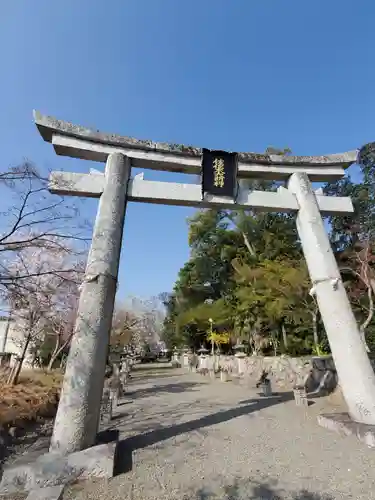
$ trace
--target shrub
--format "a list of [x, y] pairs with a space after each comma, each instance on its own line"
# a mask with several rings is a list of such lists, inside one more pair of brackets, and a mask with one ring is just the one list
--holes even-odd
[[0, 426], [16, 426], [21, 425], [24, 420], [33, 420], [39, 417], [53, 417], [56, 410], [62, 381], [62, 374], [58, 372], [30, 371], [21, 374], [19, 383], [16, 385], [7, 385], [5, 376], [0, 374]]

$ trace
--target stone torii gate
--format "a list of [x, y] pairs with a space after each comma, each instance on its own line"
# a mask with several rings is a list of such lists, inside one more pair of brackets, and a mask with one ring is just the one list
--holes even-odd
[[[52, 144], [57, 154], [106, 163], [105, 172], [92, 171], [87, 174], [52, 172], [50, 180], [50, 192], [70, 195], [99, 198], [99, 206], [80, 299], [74, 334], [67, 363], [62, 392], [54, 427], [50, 450], [66, 455], [93, 446], [96, 437], [106, 360], [117, 282], [119, 261], [126, 205], [128, 201], [173, 205], [235, 209], [239, 207], [280, 212], [296, 212], [297, 227], [312, 283], [331, 348], [344, 396], [352, 419], [363, 424], [375, 424], [375, 377], [357, 326], [323, 222], [321, 214], [348, 213], [354, 211], [350, 198], [324, 196], [322, 190], [313, 191], [311, 181], [327, 181], [342, 178], [344, 169], [356, 161], [357, 151], [325, 156], [285, 156], [250, 153], [231, 154], [174, 144], [159, 143], [101, 133], [34, 112], [35, 122], [44, 140]], [[143, 179], [143, 174], [130, 178], [131, 166], [142, 168], [203, 175], [203, 185], [148, 181]], [[282, 187], [276, 192], [249, 191], [241, 180], [248, 178], [261, 178], [287, 181], [287, 188]]]

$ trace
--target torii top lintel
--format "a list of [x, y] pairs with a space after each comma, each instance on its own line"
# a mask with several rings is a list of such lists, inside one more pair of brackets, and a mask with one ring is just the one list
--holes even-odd
[[[95, 161], [105, 161], [111, 152], [120, 151], [132, 158], [132, 162], [135, 167], [199, 174], [201, 170], [202, 148], [183, 145], [157, 142], [104, 133], [50, 117], [34, 111], [34, 120], [37, 127], [44, 140], [52, 143], [57, 154]], [[323, 181], [341, 178], [344, 174], [344, 169], [357, 161], [357, 150], [343, 153], [320, 156], [287, 156], [246, 152], [238, 152], [238, 178], [252, 177], [265, 178], [278, 180], [286, 178], [296, 171], [302, 171], [307, 172], [313, 181]]]

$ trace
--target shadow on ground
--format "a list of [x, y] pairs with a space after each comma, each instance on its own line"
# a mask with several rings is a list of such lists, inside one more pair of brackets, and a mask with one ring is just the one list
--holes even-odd
[[171, 370], [158, 371], [154, 371], [154, 372], [143, 370], [145, 371], [141, 371], [133, 372], [132, 375], [132, 379], [134, 380], [138, 380], [142, 381], [150, 379], [155, 380], [155, 377], [158, 377], [158, 379], [177, 377], [182, 378], [180, 377], [187, 374], [183, 373], [169, 373], [167, 372]]
[[[251, 400], [243, 400], [238, 403], [239, 404], [247, 404], [251, 402], [253, 400], [249, 399]], [[314, 405], [316, 401], [308, 400], [307, 405], [310, 406]], [[280, 396], [284, 393], [278, 393], [274, 392], [271, 397]], [[264, 395], [262, 393], [258, 393], [259, 396], [263, 398], [264, 398]], [[293, 399], [292, 397], [291, 399]]]
[[186, 433], [225, 422], [244, 415], [293, 399], [294, 396], [292, 392], [286, 392], [273, 397], [249, 400], [249, 404], [242, 406], [238, 406], [228, 410], [224, 410], [193, 420], [179, 424], [153, 430], [127, 438], [119, 442], [117, 449], [114, 472], [115, 470], [115, 475], [131, 471], [133, 466], [132, 455], [134, 450], [141, 449], [180, 435]]
[[10, 436], [8, 432], [0, 432], [0, 464], [7, 463], [16, 464], [25, 462], [25, 457], [36, 456], [48, 451], [53, 427], [53, 419], [49, 419], [44, 422], [34, 421], [26, 422], [24, 428], [19, 428], [16, 436]]
[[132, 369], [133, 373], [149, 372], [151, 371], [164, 372], [177, 370], [171, 364], [167, 363], [139, 363], [134, 365]]
[[182, 496], [182, 500], [272, 500], [281, 500], [285, 499], [292, 500], [335, 500], [331, 495], [316, 493], [304, 489], [297, 491], [287, 491], [277, 487], [277, 480], [269, 480], [266, 482], [254, 481], [247, 479], [236, 479], [233, 484], [225, 484], [221, 486], [215, 491], [209, 488], [202, 488], [194, 492], [193, 491]]
[[155, 385], [151, 387], [143, 389], [139, 389], [134, 391], [127, 391], [126, 395], [135, 399], [161, 393], [181, 393], [186, 391], [191, 390], [195, 387], [202, 385], [201, 383], [193, 382], [180, 382], [176, 383], [161, 385]]

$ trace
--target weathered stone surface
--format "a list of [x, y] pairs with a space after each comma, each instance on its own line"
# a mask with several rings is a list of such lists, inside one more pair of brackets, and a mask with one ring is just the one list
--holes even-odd
[[357, 151], [353, 150], [348, 152], [343, 153], [333, 154], [318, 156], [293, 156], [273, 155], [269, 155], [271, 163], [294, 164], [299, 165], [303, 164], [330, 165], [343, 165], [344, 167], [348, 166], [356, 161], [357, 155]]
[[39, 488], [31, 491], [28, 495], [26, 500], [59, 500], [62, 498], [62, 494], [64, 489], [64, 485], [57, 485], [59, 486], [54, 486], [43, 488]]
[[[147, 180], [135, 177], [129, 181], [127, 195], [129, 201], [168, 205], [184, 206], [193, 206], [203, 208], [217, 207], [228, 208], [233, 206], [246, 209], [252, 208], [263, 211], [297, 212], [299, 207], [294, 196], [285, 189], [280, 189], [276, 192], [250, 190], [245, 186], [240, 186], [235, 199], [215, 195], [205, 194], [202, 199], [202, 188], [200, 184], [188, 184]], [[73, 196], [100, 197], [104, 189], [104, 177], [96, 174], [81, 174], [62, 172], [52, 172], [50, 179], [49, 190], [54, 193]], [[320, 211], [324, 216], [339, 213], [350, 213], [354, 211], [352, 202], [349, 197], [333, 197], [317, 194], [316, 198]], [[292, 170], [285, 176], [287, 177], [293, 174]], [[323, 174], [328, 176], [328, 171]]]
[[[269, 357], [265, 356], [250, 356], [241, 359], [241, 372], [244, 378], [258, 378], [264, 369], [267, 371], [273, 383], [280, 387], [291, 388], [297, 385], [304, 385], [308, 393], [319, 392], [324, 392], [328, 393], [335, 389], [337, 383], [337, 379], [333, 361], [331, 356], [317, 357], [302, 357], [296, 358], [284, 356]], [[232, 356], [220, 356], [219, 365], [229, 373], [238, 374], [239, 366], [239, 360]], [[207, 360], [206, 364], [210, 362]]]
[[21, 491], [30, 491], [39, 488], [43, 488], [67, 484], [77, 480], [83, 480], [91, 478], [109, 478], [113, 476], [114, 468], [114, 461], [117, 442], [107, 443], [89, 448], [88, 449], [63, 456], [56, 453], [46, 453], [31, 463], [7, 468], [4, 469], [2, 479], [0, 483], [0, 495], [15, 493]]
[[[281, 355], [276, 357], [258, 356], [250, 356], [246, 357], [241, 360], [241, 369], [244, 378], [257, 378], [264, 369], [268, 371], [273, 383], [278, 386], [291, 389], [297, 384], [304, 384], [306, 389], [307, 393], [323, 394], [328, 394], [335, 390], [339, 385], [334, 362], [332, 356], [325, 356], [301, 357], [295, 358]], [[227, 356], [221, 355], [219, 363], [220, 367], [231, 374], [238, 374], [238, 360], [233, 356]], [[375, 369], [375, 360], [371, 360], [372, 367]], [[205, 366], [209, 363], [209, 357], [206, 357]]]
[[326, 359], [326, 369], [334, 371], [336, 370], [333, 358], [331, 357], [333, 356], [330, 356], [324, 359]]
[[181, 144], [172, 144], [160, 142], [156, 142], [149, 140], [141, 140], [130, 137], [122, 136], [115, 134], [102, 133], [100, 131], [84, 127], [43, 115], [34, 110], [34, 120], [44, 140], [51, 142], [54, 133], [58, 133], [69, 136], [87, 139], [91, 141], [119, 146], [129, 147], [152, 151], [156, 151], [174, 153], [195, 156], [200, 156], [203, 149]]
[[306, 392], [304, 388], [301, 389], [297, 388], [299, 389], [294, 389], [294, 396], [296, 404], [296, 406], [303, 407], [308, 407], [308, 401]]
[[69, 195], [73, 192], [80, 196], [99, 198], [103, 192], [105, 183], [105, 178], [96, 174], [80, 174], [68, 172], [52, 172], [50, 176], [49, 189], [51, 193]]
[[112, 418], [113, 406], [113, 398], [111, 397], [111, 393], [110, 389], [106, 388], [103, 390], [103, 394], [101, 402], [100, 411], [99, 425], [111, 423], [110, 422]]
[[357, 421], [368, 424], [375, 425], [375, 375], [372, 368], [363, 342], [360, 341], [360, 334], [357, 322], [352, 309], [328, 235], [317, 204], [313, 187], [306, 173], [293, 173], [288, 182], [288, 188], [290, 192], [295, 194], [299, 207], [296, 222], [297, 229], [310, 277], [320, 314], [335, 361], [335, 366], [338, 374], [349, 413]]
[[272, 396], [272, 386], [270, 381], [267, 383], [262, 383], [260, 386], [260, 388], [262, 391], [263, 396], [268, 397]]
[[325, 371], [326, 367], [326, 363], [322, 358], [318, 357], [313, 357], [312, 360], [312, 364], [313, 368], [319, 371]]
[[119, 153], [109, 156], [106, 166], [105, 186], [99, 204], [90, 251], [88, 256], [85, 275], [82, 285], [74, 332], [67, 362], [62, 389], [51, 441], [51, 451], [66, 454], [85, 449], [94, 444], [98, 426], [100, 406], [106, 363], [106, 356], [115, 298], [126, 204], [126, 192], [124, 188], [130, 176], [130, 160]]
[[323, 414], [318, 416], [318, 421], [319, 425], [329, 430], [331, 430], [347, 436], [352, 435], [356, 436], [359, 440], [371, 448], [375, 448], [375, 425], [371, 425], [360, 423], [353, 421], [347, 413], [340, 413], [336, 414]]
[[[156, 151], [162, 153], [180, 154], [186, 156], [193, 156], [197, 157], [202, 155], [202, 148], [180, 144], [174, 144], [158, 142], [154, 142], [150, 140], [141, 140], [130, 137], [122, 136], [115, 134], [109, 134], [77, 125], [48, 116], [43, 115], [34, 110], [34, 120], [44, 140], [51, 142], [54, 134], [57, 134], [84, 139], [94, 142], [116, 146], [136, 148], [148, 151]], [[345, 168], [356, 161], [357, 155], [357, 151], [351, 151], [343, 153], [319, 156], [288, 156], [247, 152], [239, 153], [238, 156], [239, 161], [248, 162], [254, 162], [271, 165], [276, 164], [315, 165], [319, 166], [324, 165], [339, 165]]]

